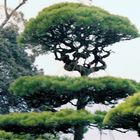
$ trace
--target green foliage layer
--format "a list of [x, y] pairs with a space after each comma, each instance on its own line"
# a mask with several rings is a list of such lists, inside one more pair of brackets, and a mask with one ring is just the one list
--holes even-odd
[[42, 112], [38, 113], [34, 112], [28, 113], [13, 113], [6, 115], [0, 115], [0, 129], [4, 130], [8, 132], [8, 131], [21, 134], [19, 133], [23, 132], [24, 133], [39, 134], [49, 132], [49, 133], [53, 133], [61, 131], [66, 133], [69, 132], [73, 132], [71, 131], [70, 131], [74, 126], [79, 125], [87, 125], [91, 123], [95, 123], [98, 122], [94, 120], [94, 116], [97, 116], [92, 114], [84, 110], [74, 111], [76, 110], [68, 109], [64, 109], [57, 112]]
[[39, 136], [28, 134], [15, 134], [11, 132], [6, 132], [1, 130], [0, 133], [0, 139], [3, 140], [59, 140], [59, 137], [57, 136], [52, 135], [47, 133], [43, 135], [37, 135]]
[[[114, 32], [114, 35], [121, 34], [120, 38], [126, 35], [129, 38], [134, 38], [138, 36], [137, 30], [130, 22], [127, 18], [116, 15], [111, 14], [104, 10], [100, 8], [93, 6], [88, 6], [77, 3], [61, 3], [49, 7], [42, 10], [35, 19], [31, 19], [26, 25], [25, 31], [24, 32], [20, 38], [20, 41], [27, 41], [38, 44], [41, 43], [41, 39], [36, 37], [46, 35], [48, 30], [49, 31], [57, 26], [66, 24], [70, 21], [73, 21], [74, 25], [80, 28], [80, 26], [92, 26], [95, 27], [91, 29], [96, 30], [92, 32], [94, 33], [97, 30], [100, 30], [101, 33], [110, 32]], [[118, 41], [117, 36], [112, 37], [108, 38], [108, 42], [106, 43], [111, 44]], [[110, 38], [114, 39], [114, 41], [110, 40], [109, 39], [112, 39]], [[48, 50], [50, 50], [49, 47]], [[113, 38], [115, 37], [116, 39]], [[47, 48], [47, 43], [46, 46]]]
[[104, 124], [109, 126], [109, 127], [113, 129], [114, 128], [122, 128], [132, 130], [136, 130], [139, 134], [140, 137], [140, 129], [139, 125], [140, 121], [140, 93], [137, 93], [132, 96], [128, 97], [125, 101], [125, 102], [122, 103], [113, 109], [110, 110], [107, 114], [104, 120]]
[[121, 98], [127, 97], [128, 95], [132, 94], [137, 91], [139, 87], [137, 83], [131, 80], [118, 78], [110, 77], [91, 78], [85, 77], [74, 78], [66, 77], [59, 77], [41, 76], [37, 76], [29, 77], [25, 76], [18, 79], [13, 83], [11, 84], [10, 89], [13, 94], [16, 95], [23, 97], [27, 102], [27, 103], [33, 107], [38, 107], [44, 104], [49, 105], [51, 105], [55, 107], [58, 107], [62, 105], [67, 103], [73, 99], [85, 99], [84, 103], [87, 104], [90, 102], [107, 104], [116, 103], [115, 101]]

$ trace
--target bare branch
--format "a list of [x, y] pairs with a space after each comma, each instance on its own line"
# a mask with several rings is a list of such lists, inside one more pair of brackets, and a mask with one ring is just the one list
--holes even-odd
[[4, 9], [6, 18], [8, 18], [9, 14], [8, 16], [8, 12], [7, 8], [8, 10], [7, 5], [7, 0], [4, 0]]
[[90, 124], [89, 127], [99, 127], [95, 124]]
[[5, 19], [2, 23], [0, 27], [3, 28], [9, 20], [14, 13], [23, 5], [25, 4], [27, 0], [22, 0], [21, 4], [20, 2], [8, 15], [7, 6], [7, 0], [4, 0], [4, 6], [6, 18]]
[[77, 107], [77, 105], [73, 103], [70, 101], [69, 100], [70, 105], [71, 103], [72, 105]]
[[123, 131], [115, 128], [114, 130], [119, 131], [117, 132], [125, 133], [129, 131], [127, 130]]

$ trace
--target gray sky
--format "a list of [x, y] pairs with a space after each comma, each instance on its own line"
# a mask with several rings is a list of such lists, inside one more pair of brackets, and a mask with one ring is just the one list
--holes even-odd
[[[130, 41], [126, 41], [114, 44], [112, 48], [115, 53], [110, 56], [106, 61], [108, 66], [106, 70], [104, 71], [93, 74], [93, 76], [96, 76], [107, 75], [120, 77], [133, 79], [139, 81], [140, 81], [140, 38], [135, 39]], [[93, 0], [93, 4], [109, 11], [114, 14], [117, 14], [128, 17], [132, 22], [132, 23], [136, 25], [140, 32], [140, 2], [139, 0], [129, 0], [125, 1], [119, 0]], [[73, 76], [77, 73], [69, 73], [64, 71], [62, 67], [63, 67], [63, 63], [54, 61], [53, 57], [54, 56], [51, 55], [47, 56], [41, 56], [37, 59], [36, 64], [37, 64], [39, 68], [43, 68], [44, 69], [46, 74], [55, 75], [69, 75]], [[37, 14], [41, 9], [57, 2], [62, 2], [65, 0], [29, 0], [21, 9], [25, 15], [26, 18], [35, 17]], [[113, 134], [115, 138], [115, 140], [125, 140], [123, 139], [132, 140], [137, 140], [140, 138], [138, 138], [136, 133], [132, 133], [122, 134], [118, 132], [114, 132]], [[99, 132], [96, 130], [90, 130], [86, 135], [85, 140], [92, 140], [94, 139], [99, 140]], [[107, 133], [103, 135], [103, 140], [114, 140], [110, 132], [105, 132]], [[16, 1], [19, 1], [17, 0], [9, 0], [9, 3], [10, 7], [14, 7], [16, 5]], [[68, 0], [73, 2], [77, 0], [75, 0]], [[1, 4], [4, 0], [0, 0]]]

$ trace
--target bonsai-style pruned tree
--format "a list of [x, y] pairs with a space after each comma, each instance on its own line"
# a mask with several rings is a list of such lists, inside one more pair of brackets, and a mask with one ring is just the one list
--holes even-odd
[[129, 97], [125, 100], [126, 101], [120, 104], [116, 107], [110, 110], [107, 114], [104, 119], [104, 124], [108, 126], [111, 129], [122, 128], [127, 130], [136, 131], [138, 132], [139, 138], [140, 136], [140, 93], [138, 93], [131, 96]]
[[[120, 41], [132, 39], [138, 37], [138, 32], [134, 25], [132, 25], [128, 19], [123, 17], [111, 14], [106, 11], [94, 6], [89, 7], [78, 3], [62, 3], [43, 9], [35, 19], [31, 19], [25, 26], [25, 30], [19, 38], [20, 43], [27, 43], [33, 50], [37, 54], [52, 52], [57, 60], [64, 62], [64, 68], [69, 71], [78, 71], [82, 77], [78, 78], [56, 77], [50, 77], [48, 76], [44, 77], [40, 76], [30, 77], [23, 77], [15, 81], [11, 86], [10, 90], [15, 95], [21, 96], [26, 101], [27, 105], [33, 108], [38, 113], [28, 113], [18, 114], [16, 113], [5, 116], [0, 116], [0, 129], [17, 133], [17, 131], [25, 133], [27, 132], [32, 133], [44, 133], [48, 131], [50, 133], [62, 132], [67, 133], [74, 133], [74, 140], [82, 140], [85, 128], [91, 124], [93, 124], [99, 127], [104, 127], [101, 123], [105, 115], [105, 112], [96, 112], [94, 115], [84, 110], [89, 103], [116, 104], [118, 99], [126, 97], [138, 91], [138, 87], [137, 83], [131, 80], [111, 77], [95, 78], [96, 79], [85, 77], [92, 73], [106, 68], [105, 58], [109, 56], [111, 52], [108, 48], [108, 46]], [[64, 110], [58, 111], [58, 107], [70, 103], [75, 106], [77, 110]], [[40, 112], [45, 110], [49, 110], [52, 112]], [[76, 104], [72, 101], [76, 99]]]
[[104, 60], [106, 58], [111, 54], [111, 49], [110, 51], [109, 46], [117, 42], [121, 41], [128, 40], [138, 37], [138, 32], [134, 25], [133, 26], [127, 18], [116, 15], [111, 14], [104, 10], [100, 8], [93, 6], [88, 6], [76, 3], [61, 3], [49, 7], [44, 9], [40, 12], [36, 18], [32, 19], [26, 24], [25, 29], [22, 35], [20, 36], [19, 41], [24, 43], [33, 44], [35, 53], [45, 53], [50, 52], [54, 54], [56, 60], [64, 62], [64, 66], [65, 70], [70, 71], [77, 71], [83, 76], [87, 76], [92, 73], [97, 71], [106, 69], [106, 64]]
[[[110, 51], [109, 46], [115, 43], [120, 41], [132, 39], [138, 37], [138, 32], [134, 25], [133, 26], [127, 18], [111, 14], [103, 9], [93, 6], [86, 6], [81, 4], [75, 3], [61, 3], [49, 7], [44, 9], [40, 12], [36, 18], [32, 19], [26, 24], [25, 29], [21, 36], [19, 38], [19, 43], [25, 43], [29, 44], [32, 48], [36, 55], [37, 54], [46, 53], [50, 52], [54, 54], [55, 59], [64, 62], [64, 69], [68, 71], [77, 71], [83, 76], [87, 76], [94, 72], [96, 72], [100, 70], [104, 70], [106, 68], [106, 64], [104, 60], [106, 58], [111, 54], [111, 49]], [[85, 108], [87, 101], [87, 96], [78, 96], [77, 105], [77, 109], [81, 109]], [[83, 136], [84, 129], [80, 126], [75, 127], [75, 140], [81, 140]]]

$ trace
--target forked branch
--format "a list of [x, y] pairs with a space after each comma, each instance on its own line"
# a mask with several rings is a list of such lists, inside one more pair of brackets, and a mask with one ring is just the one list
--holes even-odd
[[11, 13], [8, 13], [8, 11], [7, 0], [4, 0], [4, 7], [5, 15], [5, 19], [2, 23], [0, 27], [3, 28], [7, 23], [14, 13], [23, 5], [28, 1], [26, 0], [21, 0], [23, 1], [19, 3], [14, 9], [9, 12]]

